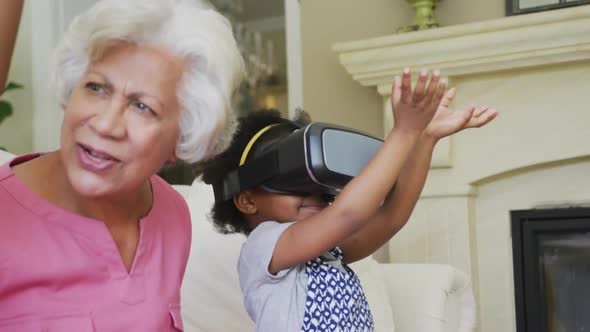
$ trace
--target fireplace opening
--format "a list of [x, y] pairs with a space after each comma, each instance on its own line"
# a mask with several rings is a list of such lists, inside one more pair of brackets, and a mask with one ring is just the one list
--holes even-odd
[[590, 208], [561, 208], [557, 209], [519, 210], [510, 212], [512, 234], [517, 332], [590, 332]]

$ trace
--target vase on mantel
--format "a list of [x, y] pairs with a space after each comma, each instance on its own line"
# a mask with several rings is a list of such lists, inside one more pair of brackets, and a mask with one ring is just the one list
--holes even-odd
[[412, 5], [415, 11], [415, 16], [413, 21], [411, 25], [404, 27], [399, 29], [398, 32], [405, 32], [421, 30], [433, 28], [440, 26], [439, 25], [435, 15], [436, 4], [441, 0], [405, 0]]

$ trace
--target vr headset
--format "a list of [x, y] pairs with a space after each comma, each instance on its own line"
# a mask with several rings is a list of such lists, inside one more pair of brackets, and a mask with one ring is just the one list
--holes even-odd
[[[258, 187], [269, 192], [304, 196], [316, 193], [322, 194], [329, 201], [368, 163], [384, 141], [352, 129], [323, 123], [312, 123], [303, 127], [295, 123], [288, 121], [265, 127], [252, 137], [242, 154], [239, 167], [228, 173], [220, 182], [213, 184], [216, 202], [228, 201], [243, 190]], [[249, 155], [253, 145], [264, 135], [279, 128], [285, 129], [285, 125], [293, 131], [288, 135], [262, 143], [253, 154]]]

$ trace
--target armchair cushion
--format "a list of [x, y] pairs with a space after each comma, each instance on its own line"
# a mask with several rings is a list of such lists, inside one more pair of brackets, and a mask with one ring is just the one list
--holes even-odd
[[237, 272], [237, 262], [242, 243], [245, 241], [245, 236], [238, 234], [225, 235], [217, 232], [207, 217], [214, 201], [212, 188], [196, 179], [188, 192], [187, 201], [191, 215], [192, 223], [192, 239], [191, 250], [181, 290], [182, 314], [186, 331], [218, 332], [235, 331], [254, 331], [254, 325], [244, 308]]
[[395, 327], [392, 307], [390, 301], [386, 284], [390, 282], [387, 277], [382, 268], [383, 264], [379, 263], [371, 257], [369, 257], [349, 265], [360, 279], [364, 292], [370, 307], [374, 322], [376, 332], [384, 331], [391, 332], [395, 331]]
[[15, 157], [14, 155], [10, 153], [3, 150], [0, 150], [0, 165], [1, 165], [9, 161]]
[[466, 274], [448, 265], [428, 264], [382, 264], [382, 268], [387, 277], [386, 289], [390, 297], [396, 325], [399, 331], [428, 332], [468, 332], [473, 331], [475, 324], [475, 303], [469, 278]]

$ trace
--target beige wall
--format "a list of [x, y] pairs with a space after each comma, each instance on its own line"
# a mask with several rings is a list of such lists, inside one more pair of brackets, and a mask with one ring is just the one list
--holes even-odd
[[438, 19], [441, 26], [445, 26], [468, 23], [481, 21], [503, 17], [505, 16], [505, 0], [440, 0], [436, 10], [436, 16]]
[[[303, 71], [303, 86], [304, 106], [316, 121], [332, 122], [357, 128], [379, 136], [383, 135], [382, 101], [373, 88], [366, 88], [353, 81], [338, 61], [337, 55], [330, 47], [336, 42], [356, 40], [395, 33], [398, 28], [408, 24], [412, 21], [414, 12], [409, 4], [404, 0], [301, 0], [301, 28]], [[443, 0], [438, 4], [437, 13], [441, 25], [453, 25], [496, 18], [504, 16], [504, 0]]]
[[353, 81], [338, 61], [338, 57], [331, 47], [332, 43], [366, 38], [393, 33], [400, 26], [409, 23], [412, 10], [403, 0], [373, 0], [369, 1], [349, 0], [301, 0], [301, 34], [303, 65], [303, 91], [304, 107], [315, 121], [330, 122], [352, 127], [377, 135], [382, 136], [382, 99], [373, 88], [365, 88]]
[[32, 120], [33, 118], [31, 96], [31, 47], [30, 43], [31, 35], [31, 17], [29, 8], [30, 4], [26, 0], [20, 25], [19, 31], [9, 74], [9, 81], [14, 81], [24, 85], [24, 90], [14, 90], [7, 93], [2, 99], [6, 99], [13, 104], [13, 115], [0, 124], [0, 146], [2, 146], [12, 153], [20, 154], [30, 152], [32, 148]]

